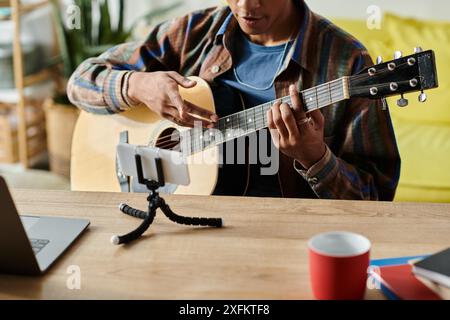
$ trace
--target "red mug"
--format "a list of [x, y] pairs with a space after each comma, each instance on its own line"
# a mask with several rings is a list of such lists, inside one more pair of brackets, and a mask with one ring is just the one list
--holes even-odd
[[310, 275], [312, 290], [315, 297], [320, 300], [359, 300], [364, 298], [367, 280], [367, 272], [369, 265], [369, 260], [371, 244], [367, 238], [358, 234], [347, 232], [329, 232], [317, 235], [310, 239], [308, 243], [309, 251], [309, 259]]

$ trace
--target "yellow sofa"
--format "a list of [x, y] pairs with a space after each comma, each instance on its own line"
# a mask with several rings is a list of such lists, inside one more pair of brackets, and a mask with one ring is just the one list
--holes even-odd
[[405, 56], [411, 54], [414, 47], [419, 46], [426, 50], [433, 49], [436, 55], [438, 72], [439, 88], [428, 92], [428, 101], [424, 105], [417, 101], [418, 93], [406, 95], [410, 103], [407, 108], [399, 108], [395, 105], [398, 98], [389, 98], [389, 104], [398, 144], [402, 159], [402, 168], [399, 186], [395, 201], [446, 202], [450, 202], [450, 76], [448, 64], [450, 60], [450, 23], [427, 21], [404, 18], [388, 13], [383, 18], [381, 30], [368, 30], [365, 21], [332, 19], [335, 23], [361, 41], [368, 49], [374, 60], [378, 55], [382, 55], [385, 61], [393, 59], [394, 50], [402, 50]]

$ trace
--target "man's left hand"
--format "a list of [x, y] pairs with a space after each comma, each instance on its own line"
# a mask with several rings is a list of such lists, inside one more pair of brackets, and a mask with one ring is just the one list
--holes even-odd
[[303, 108], [303, 104], [297, 91], [295, 85], [291, 85], [289, 89], [292, 103], [292, 110], [288, 104], [277, 102], [267, 112], [268, 127], [269, 127], [274, 144], [279, 150], [288, 156], [296, 160], [306, 169], [308, 169], [320, 160], [325, 154], [326, 150], [326, 146], [323, 139], [324, 133], [324, 118], [319, 109], [306, 114]]

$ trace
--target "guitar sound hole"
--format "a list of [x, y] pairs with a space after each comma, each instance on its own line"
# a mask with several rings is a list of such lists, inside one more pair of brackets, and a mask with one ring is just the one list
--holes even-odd
[[169, 150], [180, 151], [180, 134], [178, 130], [174, 128], [167, 128], [160, 134], [156, 141], [156, 142], [155, 146], [159, 148]]

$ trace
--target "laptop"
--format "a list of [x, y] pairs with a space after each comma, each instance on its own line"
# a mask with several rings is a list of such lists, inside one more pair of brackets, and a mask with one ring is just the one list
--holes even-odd
[[36, 275], [44, 273], [56, 260], [90, 224], [89, 220], [79, 219], [73, 219], [54, 217], [40, 217], [23, 215], [19, 215], [16, 208], [4, 178], [0, 176], [0, 273], [5, 273], [29, 275]]

